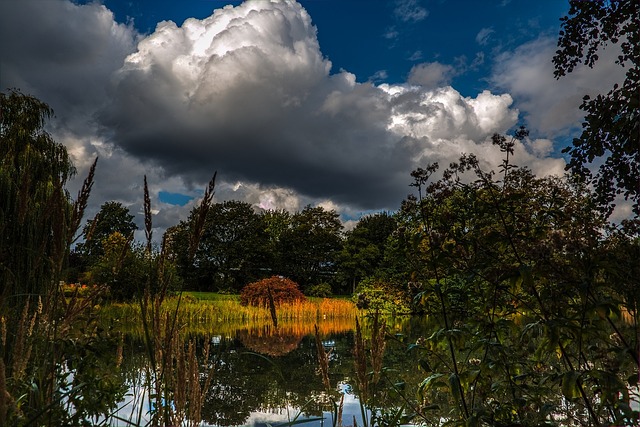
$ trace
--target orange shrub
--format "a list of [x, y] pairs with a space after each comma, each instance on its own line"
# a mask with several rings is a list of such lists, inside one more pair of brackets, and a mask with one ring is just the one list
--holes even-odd
[[249, 305], [259, 307], [269, 307], [269, 292], [275, 305], [299, 301], [303, 301], [307, 299], [298, 288], [298, 284], [289, 279], [277, 276], [272, 277], [248, 284], [242, 290], [240, 296], [240, 303], [243, 305]]

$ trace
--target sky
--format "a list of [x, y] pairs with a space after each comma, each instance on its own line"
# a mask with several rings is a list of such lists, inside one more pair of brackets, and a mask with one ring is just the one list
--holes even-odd
[[411, 191], [410, 171], [436, 162], [445, 167], [464, 153], [474, 153], [488, 170], [501, 163], [501, 155], [489, 140], [494, 133], [511, 134], [520, 124], [530, 128], [530, 137], [516, 146], [514, 162], [541, 176], [563, 174], [566, 162], [560, 151], [579, 133], [582, 114], [578, 107], [585, 94], [605, 93], [623, 78], [624, 69], [614, 64], [616, 49], [604, 49], [595, 68], [580, 67], [560, 80], [554, 79], [551, 60], [555, 51], [561, 17], [568, 11], [568, 2], [560, 0], [304, 0], [296, 1], [138, 0], [71, 1], [67, 0], [3, 0], [0, 4], [0, 91], [15, 87], [48, 103], [56, 113], [48, 128], [53, 137], [67, 147], [79, 172], [68, 188], [75, 196], [94, 158], [100, 158], [87, 215], [93, 217], [103, 202], [118, 201], [128, 207], [142, 229], [143, 176], [148, 176], [156, 237], [188, 216], [214, 172], [218, 173], [215, 201], [242, 200], [259, 209], [284, 209], [295, 212], [309, 205], [337, 210], [348, 229], [364, 214], [396, 210]]

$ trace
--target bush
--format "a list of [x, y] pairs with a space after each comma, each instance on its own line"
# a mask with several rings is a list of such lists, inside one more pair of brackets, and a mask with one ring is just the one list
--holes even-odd
[[332, 290], [331, 286], [327, 283], [322, 283], [311, 286], [307, 289], [306, 294], [308, 296], [314, 297], [327, 298], [332, 296]]
[[358, 308], [387, 312], [395, 314], [407, 314], [411, 312], [410, 303], [410, 298], [404, 290], [402, 290], [398, 284], [393, 284], [381, 279], [373, 278], [368, 278], [359, 283], [353, 298], [354, 302]]
[[247, 285], [242, 289], [240, 296], [240, 304], [245, 305], [269, 307], [269, 292], [273, 300], [274, 304], [278, 305], [282, 303], [287, 303], [306, 300], [306, 298], [298, 288], [298, 284], [289, 279], [277, 276], [254, 282]]

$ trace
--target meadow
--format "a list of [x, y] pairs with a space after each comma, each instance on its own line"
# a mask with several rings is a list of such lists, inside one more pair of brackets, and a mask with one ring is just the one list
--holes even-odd
[[[160, 306], [160, 317], [177, 316], [184, 332], [194, 334], [212, 333], [223, 334], [242, 328], [256, 329], [273, 323], [269, 307], [242, 306], [238, 295], [203, 292], [184, 292], [166, 298]], [[276, 308], [277, 320], [279, 329], [305, 328], [304, 334], [312, 333], [314, 324], [329, 331], [353, 329], [356, 317], [361, 314], [351, 300], [339, 298], [308, 298], [307, 300], [281, 304]], [[112, 302], [100, 308], [100, 317], [102, 322], [112, 324], [121, 332], [135, 336], [141, 334], [142, 314], [141, 304], [135, 301], [129, 302]]]

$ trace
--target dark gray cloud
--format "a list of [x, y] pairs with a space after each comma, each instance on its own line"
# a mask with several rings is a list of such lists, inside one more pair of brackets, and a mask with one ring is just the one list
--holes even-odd
[[46, 1], [5, 1], [0, 4], [0, 84], [2, 90], [15, 87], [38, 97], [51, 105], [59, 113], [57, 123], [79, 132], [84, 131], [90, 122], [90, 114], [105, 98], [106, 84], [114, 71], [121, 67], [125, 58], [135, 47], [137, 35], [132, 28], [114, 22], [112, 13], [103, 6], [96, 4], [79, 6], [67, 1], [50, 0]]

